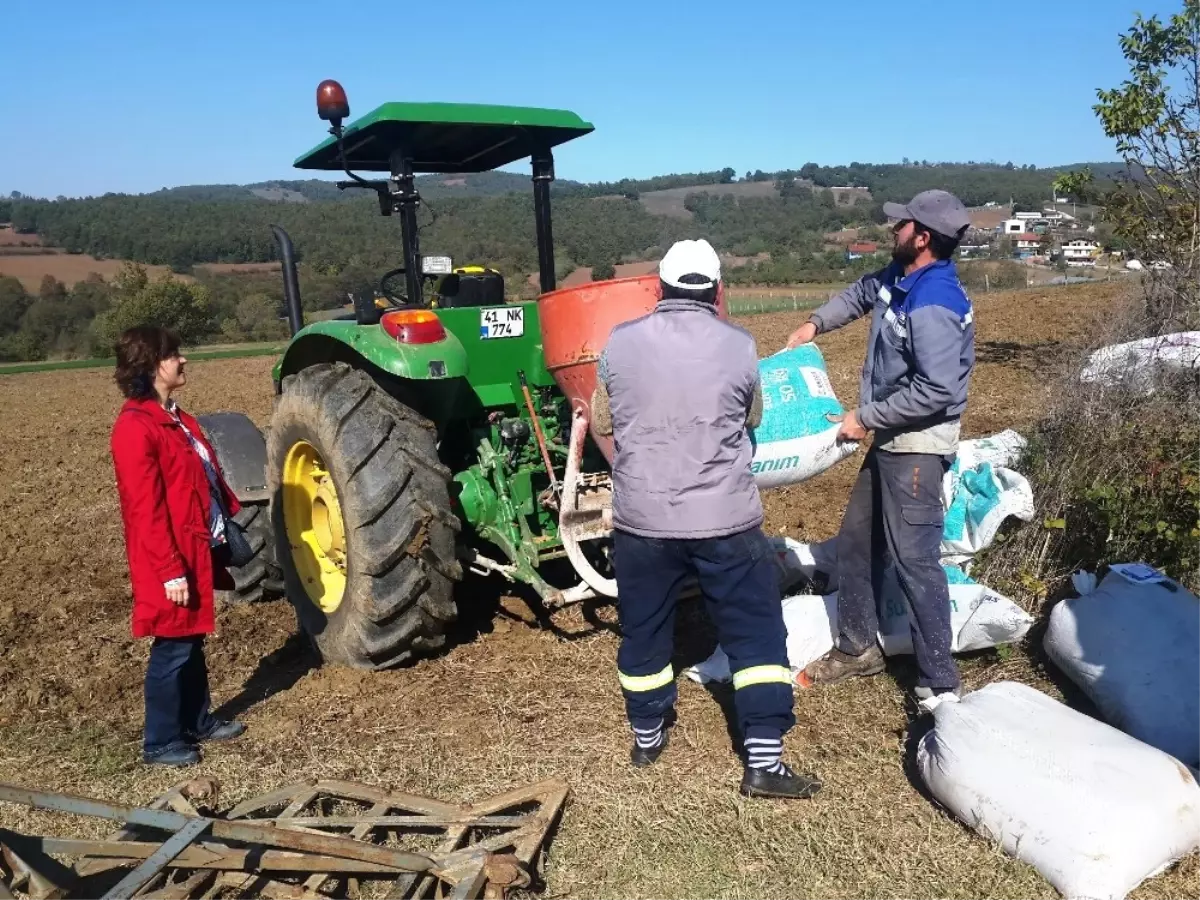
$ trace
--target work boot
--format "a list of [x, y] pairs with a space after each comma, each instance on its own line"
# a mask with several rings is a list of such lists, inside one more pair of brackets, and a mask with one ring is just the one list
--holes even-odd
[[202, 735], [196, 735], [192, 738], [197, 742], [224, 741], [235, 739], [243, 734], [247, 728], [242, 722], [234, 721], [214, 720], [214, 724]]
[[644, 721], [640, 722], [641, 727], [633, 726], [634, 742], [630, 756], [632, 765], [637, 768], [642, 768], [655, 763], [667, 747], [669, 730], [676, 722], [676, 711], [671, 707], [662, 717], [657, 726]]
[[660, 743], [654, 746], [646, 748], [640, 746], [635, 742], [631, 750], [631, 762], [634, 767], [641, 768], [649, 766], [656, 762], [667, 747], [669, 736], [666, 730], [664, 729]]
[[813, 684], [833, 685], [849, 678], [871, 676], [883, 672], [885, 668], [885, 659], [878, 645], [872, 645], [869, 649], [857, 656], [845, 653], [835, 648], [805, 669], [804, 673]]
[[166, 747], [156, 752], [143, 754], [143, 762], [148, 765], [157, 765], [175, 767], [184, 767], [198, 764], [202, 759], [196, 748], [183, 744]]
[[787, 765], [780, 763], [780, 771], [773, 771], [746, 766], [740, 788], [740, 793], [747, 797], [764, 797], [782, 799], [807, 799], [813, 797], [823, 787], [815, 775], [794, 773]]

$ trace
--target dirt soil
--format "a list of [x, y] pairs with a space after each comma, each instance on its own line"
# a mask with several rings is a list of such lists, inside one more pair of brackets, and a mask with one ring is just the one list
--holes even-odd
[[[85, 280], [94, 273], [110, 280], [117, 275], [126, 261], [115, 259], [97, 259], [87, 254], [73, 254], [57, 251], [32, 255], [0, 255], [0, 275], [17, 277], [28, 291], [36, 293], [45, 275], [51, 275], [68, 287]], [[173, 273], [168, 266], [143, 265], [151, 279]], [[176, 274], [172, 277], [189, 282], [194, 280], [189, 276]]]
[[[143, 679], [148, 645], [130, 638], [127, 572], [107, 442], [120, 399], [107, 370], [0, 376], [0, 697], [0, 780], [142, 804], [185, 776], [212, 775], [223, 786], [221, 806], [309, 777], [357, 779], [465, 803], [554, 774], [568, 779], [573, 792], [545, 864], [546, 896], [1056, 897], [1054, 890], [1030, 867], [1007, 857], [923, 797], [911, 769], [914, 712], [900, 687], [913, 673], [903, 661], [875, 679], [796, 694], [797, 726], [787, 739], [787, 759], [821, 776], [826, 788], [811, 802], [744, 801], [735, 794], [740, 771], [726, 724], [731, 695], [680, 679], [679, 723], [664, 759], [650, 770], [632, 770], [614, 661], [617, 642], [612, 607], [576, 607], [537, 620], [524, 602], [477, 581], [462, 588], [463, 622], [446, 654], [405, 669], [373, 674], [321, 666], [296, 634], [294, 617], [285, 601], [219, 610], [219, 631], [207, 644], [214, 704], [250, 726], [244, 739], [210, 747], [198, 772], [153, 771], [139, 764]], [[1116, 300], [1117, 285], [989, 295], [977, 301], [979, 363], [965, 428], [969, 436], [1028, 426], [1039, 415], [1049, 363], [1076, 348], [1090, 320]], [[180, 401], [193, 413], [239, 408], [264, 426], [270, 410], [269, 358], [194, 363]], [[815, 540], [834, 535], [856, 465], [853, 459], [815, 481], [766, 494], [768, 532]], [[1021, 680], [1062, 698], [1031, 650], [983, 652], [961, 661], [968, 689], [1001, 679]], [[820, 340], [838, 396], [853, 402], [865, 336], [862, 323]], [[702, 612], [693, 605], [680, 618], [676, 668], [704, 659], [715, 643]], [[99, 837], [106, 830], [0, 804], [0, 826]], [[1194, 855], [1137, 890], [1135, 897], [1195, 897], [1200, 868]], [[745, 318], [764, 355], [781, 347], [800, 318], [791, 314]]]

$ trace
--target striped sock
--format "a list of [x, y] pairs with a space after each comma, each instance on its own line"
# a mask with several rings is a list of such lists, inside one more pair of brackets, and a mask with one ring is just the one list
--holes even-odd
[[664, 725], [663, 720], [659, 719], [656, 725], [639, 727], [631, 726], [633, 731], [636, 744], [638, 748], [645, 750], [656, 748], [664, 742]]
[[766, 771], [772, 774], [781, 775], [788, 771], [781, 760], [783, 749], [782, 739], [774, 738], [753, 737], [744, 739], [744, 743], [747, 753], [749, 767]]

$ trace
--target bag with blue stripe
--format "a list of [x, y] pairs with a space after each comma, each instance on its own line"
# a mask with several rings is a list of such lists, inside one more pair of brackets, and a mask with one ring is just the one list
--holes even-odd
[[752, 471], [760, 489], [779, 487], [804, 481], [827, 470], [856, 451], [858, 443], [837, 441], [838, 420], [846, 412], [834, 393], [822, 354], [816, 344], [810, 343], [781, 351], [758, 362], [763, 398], [763, 414], [760, 426], [750, 432], [754, 448]]

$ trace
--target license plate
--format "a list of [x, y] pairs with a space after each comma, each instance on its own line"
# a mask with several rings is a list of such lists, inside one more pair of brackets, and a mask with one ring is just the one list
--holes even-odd
[[480, 309], [480, 339], [514, 338], [524, 336], [524, 308], [520, 306], [505, 306], [507, 307], [486, 308]]

